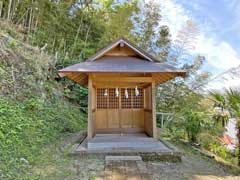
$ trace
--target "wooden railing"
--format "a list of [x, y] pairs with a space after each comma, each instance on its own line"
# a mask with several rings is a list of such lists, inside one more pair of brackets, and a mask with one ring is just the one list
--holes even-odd
[[163, 129], [165, 124], [173, 119], [173, 114], [171, 113], [157, 112], [156, 113], [157, 119], [157, 123], [160, 124], [161, 129], [162, 127]]

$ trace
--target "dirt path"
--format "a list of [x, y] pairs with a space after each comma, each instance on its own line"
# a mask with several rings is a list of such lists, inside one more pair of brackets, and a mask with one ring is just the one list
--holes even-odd
[[146, 167], [144, 162], [141, 160], [136, 160], [138, 161], [132, 160], [126, 160], [110, 161], [106, 160], [105, 165], [104, 178], [100, 180], [145, 180], [152, 179]]
[[240, 175], [233, 174], [233, 171], [220, 165], [213, 160], [206, 158], [195, 152], [189, 152], [186, 148], [180, 147], [180, 150], [184, 151], [186, 155], [182, 157], [182, 162], [176, 163], [135, 161], [126, 161], [106, 162], [104, 156], [90, 156], [86, 157], [74, 156], [70, 156], [59, 150], [59, 146], [54, 146], [43, 154], [46, 156], [41, 156], [38, 164], [35, 164], [27, 176], [29, 179], [56, 180], [240, 180]]
[[182, 179], [201, 180], [240, 180], [240, 176], [232, 175], [216, 164], [213, 164], [204, 159], [193, 157], [183, 157], [183, 161], [180, 163], [153, 162], [133, 161], [115, 161], [105, 162], [105, 169], [103, 177], [94, 177], [98, 180], [178, 180]]

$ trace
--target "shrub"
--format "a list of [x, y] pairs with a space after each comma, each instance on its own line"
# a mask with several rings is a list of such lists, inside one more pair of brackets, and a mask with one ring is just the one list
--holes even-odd
[[198, 136], [198, 139], [202, 147], [208, 150], [210, 150], [210, 145], [213, 144], [219, 144], [219, 141], [218, 141], [216, 136], [213, 136], [213, 135], [206, 132], [202, 133], [201, 132]]
[[187, 109], [184, 109], [184, 110], [175, 116], [173, 122], [169, 124], [171, 130], [174, 126], [175, 127], [179, 130], [176, 131], [179, 131], [180, 129], [184, 131], [183, 135], [187, 135], [189, 141], [192, 142], [196, 142], [197, 140], [197, 136], [201, 131], [202, 129], [207, 127], [208, 125], [208, 121], [206, 117], [204, 116], [204, 112], [199, 112]]
[[225, 159], [227, 159], [231, 158], [232, 155], [230, 154], [232, 154], [226, 147], [221, 145], [222, 144], [217, 143], [214, 143], [210, 144], [210, 149], [212, 152]]

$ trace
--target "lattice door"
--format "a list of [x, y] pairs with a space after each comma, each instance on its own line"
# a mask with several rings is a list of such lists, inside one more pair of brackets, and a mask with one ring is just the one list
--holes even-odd
[[116, 89], [115, 88], [111, 88], [109, 89], [108, 90], [109, 95], [108, 93], [109, 104], [108, 107], [110, 109], [118, 109], [119, 107], [119, 95], [117, 98], [115, 90], [116, 92]]
[[114, 129], [115, 132], [121, 132], [124, 130], [128, 130], [132, 128], [138, 129], [143, 127], [144, 118], [143, 109], [144, 105], [143, 94], [143, 89], [138, 89], [140, 95], [136, 96], [135, 88], [123, 88], [119, 89], [119, 96], [116, 96], [116, 88], [98, 88], [96, 91], [97, 108], [96, 113], [96, 124], [98, 129], [104, 129], [106, 132]]
[[[124, 109], [131, 109], [132, 107], [132, 96], [131, 89], [129, 88], [122, 88], [121, 91], [121, 108]], [[128, 95], [128, 97], [126, 97], [126, 92]]]
[[133, 96], [132, 101], [132, 107], [135, 109], [139, 109], [143, 108], [144, 104], [143, 95], [143, 89], [138, 89], [139, 93], [138, 97], [137, 95], [136, 97], [135, 90], [136, 89], [131, 89], [133, 95], [132, 98]]
[[[114, 88], [110, 88], [106, 89], [102, 88], [98, 88], [97, 91], [97, 108], [100, 109], [119, 109], [120, 107], [120, 100], [119, 102], [120, 97], [119, 97], [121, 94], [121, 108], [124, 109], [132, 109], [130, 108], [138, 109], [143, 108], [144, 104], [143, 95], [143, 89], [138, 88], [139, 94], [137, 97], [135, 93], [135, 88], [122, 88], [118, 91], [121, 91], [120, 95], [117, 98], [115, 91], [117, 90]], [[103, 94], [107, 93], [107, 95], [106, 96]], [[126, 97], [126, 92], [127, 94], [128, 97]]]
[[106, 90], [102, 88], [98, 88], [96, 92], [97, 92], [97, 109], [107, 109], [108, 107], [108, 96], [104, 96], [105, 91]]

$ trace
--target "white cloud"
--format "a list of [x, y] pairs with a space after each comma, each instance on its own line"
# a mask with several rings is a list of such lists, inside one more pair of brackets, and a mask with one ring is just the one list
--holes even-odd
[[[231, 45], [227, 42], [223, 40], [219, 40], [216, 33], [213, 32], [209, 33], [209, 29], [214, 29], [214, 27], [204, 26], [199, 26], [201, 27], [197, 43], [195, 47], [194, 53], [198, 53], [205, 56], [207, 61], [207, 65], [210, 67], [214, 67], [219, 73], [227, 70], [240, 64], [240, 59], [237, 55], [237, 53]], [[174, 39], [177, 33], [185, 23], [187, 20], [192, 19], [191, 12], [187, 11], [184, 7], [177, 3], [173, 0], [158, 0], [161, 6], [161, 13], [163, 17], [162, 23], [169, 26], [172, 34], [172, 38]], [[238, 80], [227, 79], [227, 83], [212, 82], [212, 85], [217, 88], [221, 88], [226, 85], [229, 86], [235, 86], [240, 83], [238, 78]]]
[[176, 36], [178, 31], [179, 31], [186, 21], [190, 19], [188, 13], [179, 5], [172, 2], [174, 1], [170, 0], [160, 0], [158, 1], [161, 7], [161, 15], [163, 16], [162, 20], [162, 24], [168, 25], [170, 27], [173, 40]]
[[208, 64], [214, 67], [220, 71], [224, 71], [233, 67], [237, 67], [240, 63], [240, 59], [237, 57], [237, 53], [231, 46], [231, 45], [224, 41], [218, 41], [213, 38], [205, 36], [204, 34], [201, 34], [198, 41], [196, 50], [197, 52], [202, 54], [206, 57]]
[[207, 85], [206, 88], [207, 89], [211, 91], [212, 89], [212, 91], [216, 90], [225, 91], [223, 90], [230, 88], [228, 87], [234, 88], [238, 88], [239, 90], [240, 86], [240, 83], [239, 85], [240, 79], [240, 77], [233, 77], [228, 74], [226, 75], [218, 78]]

